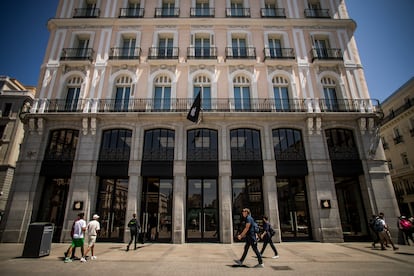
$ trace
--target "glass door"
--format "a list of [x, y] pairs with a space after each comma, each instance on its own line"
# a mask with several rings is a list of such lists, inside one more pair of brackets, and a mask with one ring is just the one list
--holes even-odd
[[279, 215], [282, 241], [291, 240], [306, 240], [311, 239], [310, 223], [308, 211], [308, 206], [306, 194], [306, 188], [304, 179], [300, 178], [291, 178], [285, 179], [277, 178], [277, 189], [278, 199]]
[[128, 179], [101, 179], [97, 204], [97, 213], [100, 214], [100, 222], [101, 226], [100, 237], [100, 241], [117, 242], [123, 242], [125, 223], [125, 219], [127, 203], [128, 187]]
[[187, 239], [188, 242], [207, 241], [213, 242], [219, 240], [218, 229], [218, 213], [217, 190], [217, 183], [215, 179], [188, 179], [187, 200], [186, 233]]
[[172, 212], [173, 190], [173, 184], [172, 179], [145, 178], [142, 193], [142, 200], [140, 222], [141, 220], [142, 232], [144, 241], [170, 242], [172, 237], [171, 233], [172, 229]]

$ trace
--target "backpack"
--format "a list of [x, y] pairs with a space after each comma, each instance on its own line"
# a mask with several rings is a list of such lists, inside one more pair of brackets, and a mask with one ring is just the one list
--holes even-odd
[[276, 233], [274, 229], [270, 226], [269, 229], [269, 233], [272, 238], [275, 234]]
[[406, 220], [404, 219], [400, 221], [400, 225], [403, 230], [410, 230], [412, 226], [411, 222], [408, 220]]
[[384, 226], [381, 219], [377, 218], [374, 223], [373, 227], [374, 231], [378, 232], [382, 232], [384, 230]]

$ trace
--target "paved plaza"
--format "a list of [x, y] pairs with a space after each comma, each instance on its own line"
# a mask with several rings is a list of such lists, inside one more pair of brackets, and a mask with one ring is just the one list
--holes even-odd
[[[382, 252], [378, 246], [374, 250], [369, 243], [330, 243], [308, 242], [286, 242], [276, 245], [280, 254], [280, 259], [272, 259], [272, 250], [268, 247], [265, 252], [264, 268], [253, 268], [257, 261], [251, 248], [246, 258], [244, 267], [235, 267], [233, 260], [240, 258], [243, 251], [243, 243], [229, 244], [195, 243], [189, 244], [160, 244], [154, 243], [140, 244], [137, 250], [125, 251], [125, 244], [115, 243], [101, 243], [97, 242], [95, 255], [99, 258], [83, 263], [76, 261], [69, 263], [63, 263], [63, 253], [67, 248], [69, 244], [61, 243], [52, 243], [50, 255], [38, 258], [22, 258], [24, 244], [10, 243], [0, 244], [0, 259], [1, 275], [110, 275], [201, 275], [250, 275], [254, 273], [266, 275], [392, 275], [414, 275], [414, 246], [399, 245], [399, 250], [395, 251], [391, 249]], [[76, 256], [81, 255], [78, 248]], [[260, 242], [259, 249], [263, 246]]]

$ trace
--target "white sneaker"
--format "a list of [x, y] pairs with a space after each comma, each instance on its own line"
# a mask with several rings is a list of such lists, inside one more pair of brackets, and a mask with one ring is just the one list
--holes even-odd
[[84, 262], [83, 263], [87, 262], [85, 258], [83, 256], [80, 260], [80, 262]]
[[95, 256], [91, 256], [91, 260], [96, 260], [98, 258]]
[[276, 255], [271, 258], [273, 259], [278, 259], [279, 257], [279, 255]]

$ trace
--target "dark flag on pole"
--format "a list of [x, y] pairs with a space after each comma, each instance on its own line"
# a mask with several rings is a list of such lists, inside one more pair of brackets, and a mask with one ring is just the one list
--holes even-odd
[[200, 92], [199, 92], [194, 100], [194, 101], [188, 113], [187, 118], [189, 120], [195, 123], [197, 123], [199, 119], [199, 115], [201, 110], [201, 97]]

